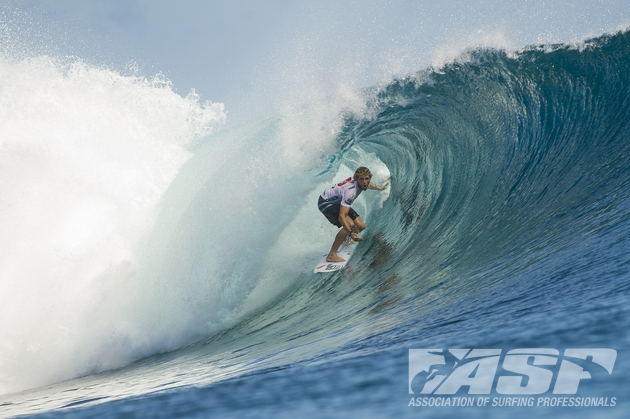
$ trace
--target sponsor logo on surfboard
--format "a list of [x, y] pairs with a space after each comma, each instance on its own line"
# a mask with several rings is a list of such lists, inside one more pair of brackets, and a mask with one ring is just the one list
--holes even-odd
[[339, 270], [343, 268], [343, 265], [329, 264], [322, 264], [324, 265], [320, 265], [316, 266], [316, 270], [319, 270], [325, 267], [324, 271], [325, 270], [328, 271], [332, 271]]

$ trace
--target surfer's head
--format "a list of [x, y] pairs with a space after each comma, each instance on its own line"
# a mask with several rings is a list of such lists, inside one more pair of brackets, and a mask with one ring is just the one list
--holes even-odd
[[357, 168], [354, 174], [354, 179], [356, 180], [360, 177], [366, 177], [371, 179], [372, 178], [372, 174], [368, 168], [366, 167], [361, 167]]
[[369, 169], [365, 167], [360, 167], [356, 169], [354, 175], [354, 179], [357, 183], [358, 187], [362, 190], [367, 190], [368, 186], [369, 186], [372, 175]]

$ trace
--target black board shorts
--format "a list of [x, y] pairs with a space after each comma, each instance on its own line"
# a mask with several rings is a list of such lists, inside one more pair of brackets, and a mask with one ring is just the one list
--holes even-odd
[[[318, 208], [323, 215], [327, 218], [330, 223], [340, 228], [343, 227], [339, 220], [340, 207], [340, 203], [334, 203], [327, 201], [320, 195], [318, 202]], [[359, 216], [357, 212], [350, 208], [348, 214], [348, 215], [353, 221]]]

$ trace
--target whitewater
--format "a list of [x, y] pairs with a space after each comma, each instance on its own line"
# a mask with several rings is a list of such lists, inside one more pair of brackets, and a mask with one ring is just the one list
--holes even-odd
[[[121, 73], [82, 62], [43, 56], [0, 60], [0, 339], [0, 416], [71, 417], [295, 417], [532, 417], [627, 417], [629, 327], [630, 137], [630, 32], [624, 31], [568, 45], [537, 45], [518, 50], [474, 48], [453, 60], [373, 88], [344, 92], [326, 104], [315, 103], [230, 126], [223, 105], [177, 94], [166, 78]], [[582, 382], [575, 397], [597, 401], [571, 408], [551, 404], [484, 407], [469, 404], [425, 407], [410, 406], [409, 350], [416, 348], [557, 348], [612, 348], [618, 355], [612, 373], [598, 371]], [[378, 184], [391, 176], [391, 188], [384, 192], [368, 191], [353, 205], [369, 226], [347, 269], [328, 275], [312, 275], [313, 264], [329, 247], [335, 231], [316, 209], [317, 196], [331, 183], [351, 175], [356, 166], [369, 166]]]

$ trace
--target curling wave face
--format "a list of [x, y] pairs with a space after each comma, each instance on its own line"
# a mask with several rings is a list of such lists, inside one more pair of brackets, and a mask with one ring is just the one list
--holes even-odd
[[[258, 281], [233, 327], [190, 350], [206, 360], [234, 367], [236, 375], [253, 370], [280, 367], [297, 360], [330, 360], [356, 352], [360, 341], [381, 334], [389, 347], [405, 343], [400, 327], [412, 323], [425, 334], [451, 333], [473, 342], [473, 335], [524, 313], [542, 312], [552, 304], [561, 318], [587, 314], [591, 303], [619, 289], [621, 278], [613, 277], [628, 261], [624, 238], [629, 226], [627, 194], [630, 181], [628, 92], [630, 80], [623, 64], [628, 61], [630, 34], [620, 33], [572, 46], [533, 47], [513, 53], [491, 50], [474, 50], [457, 62], [395, 82], [374, 93], [362, 116], [349, 116], [337, 139], [342, 151], [330, 157], [330, 166], [319, 176], [321, 180], [263, 258]], [[356, 207], [367, 220], [366, 241], [359, 247], [347, 269], [324, 278], [311, 276], [313, 256], [328, 249], [334, 232], [316, 211], [316, 197], [331, 180], [346, 177], [359, 163], [375, 168], [377, 183], [392, 175], [392, 187], [388, 194], [370, 197], [363, 193]], [[564, 340], [565, 320], [544, 325], [555, 339]], [[580, 345], [601, 344], [596, 334], [581, 335]], [[435, 316], [443, 307], [451, 307], [450, 317]], [[458, 332], [447, 325], [461, 322]], [[489, 310], [496, 316], [486, 319]], [[533, 321], [546, 321], [534, 315]]]
[[[357, 350], [353, 343], [381, 334], [390, 346], [405, 340], [396, 328], [411, 321], [439, 335], [455, 317], [436, 322], [431, 313], [450, 305], [467, 314], [480, 310], [479, 294], [486, 295], [481, 307], [504, 306], [506, 316], [552, 301], [568, 314], [577, 295], [587, 299], [616, 286], [601, 279], [628, 263], [623, 239], [628, 231], [628, 187], [630, 183], [630, 123], [629, 88], [630, 33], [624, 32], [572, 46], [534, 47], [512, 53], [479, 49], [442, 68], [425, 71], [372, 92], [361, 111], [347, 115], [334, 140], [337, 147], [324, 164], [308, 172], [291, 164], [300, 148], [281, 140], [285, 119], [264, 120], [217, 133], [185, 149], [195, 155], [179, 168], [160, 197], [154, 221], [134, 246], [137, 263], [125, 278], [136, 278], [122, 306], [131, 305], [117, 324], [129, 327], [123, 332], [105, 332], [99, 337], [122, 336], [136, 356], [117, 358], [116, 364], [197, 341], [196, 345], [159, 357], [149, 358], [125, 369], [121, 374], [149, 378], [151, 385], [172, 386], [210, 382], [305, 360], [331, 360]], [[355, 206], [367, 222], [366, 237], [346, 270], [323, 277], [311, 275], [313, 264], [328, 248], [335, 232], [316, 209], [316, 196], [332, 181], [349, 175], [357, 165], [370, 166], [378, 183], [392, 176], [392, 188], [386, 193], [360, 197]], [[109, 386], [110, 395], [143, 394], [146, 384], [137, 379], [135, 385]], [[302, 143], [311, 152], [331, 152], [328, 141]], [[462, 333], [484, 328], [481, 318]], [[71, 370], [76, 374], [91, 371], [85, 367]], [[111, 303], [121, 294], [107, 294]], [[120, 281], [119, 291], [130, 282]], [[579, 292], [570, 285], [580, 282]]]

